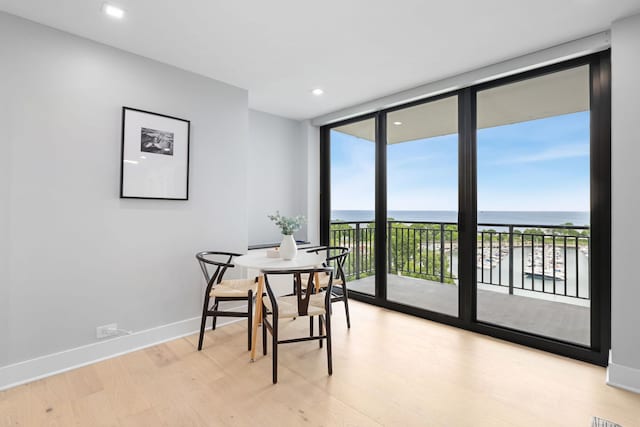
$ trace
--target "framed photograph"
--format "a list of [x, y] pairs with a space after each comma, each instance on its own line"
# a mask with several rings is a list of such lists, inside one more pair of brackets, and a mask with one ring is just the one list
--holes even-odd
[[179, 200], [188, 200], [190, 121], [178, 118], [127, 107], [123, 107], [122, 118], [122, 143], [120, 193], [121, 198]]

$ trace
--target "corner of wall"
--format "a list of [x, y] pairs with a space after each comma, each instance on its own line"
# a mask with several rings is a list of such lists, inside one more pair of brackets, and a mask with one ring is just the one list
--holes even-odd
[[320, 174], [319, 155], [320, 146], [319, 135], [319, 127], [312, 125], [311, 120], [306, 120], [301, 123], [303, 138], [306, 148], [307, 183], [306, 190], [306, 210], [308, 215], [307, 240], [316, 246], [320, 241], [320, 219], [319, 215], [320, 209], [320, 183], [319, 178]]
[[606, 373], [606, 383], [611, 386], [640, 394], [640, 369], [638, 369], [622, 365], [613, 362], [613, 352], [610, 350], [609, 362]]

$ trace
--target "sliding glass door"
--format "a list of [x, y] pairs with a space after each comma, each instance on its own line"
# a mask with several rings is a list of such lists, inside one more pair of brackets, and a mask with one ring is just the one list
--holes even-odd
[[322, 127], [321, 136], [321, 243], [346, 245], [352, 249], [347, 271], [352, 298], [601, 365], [606, 363], [610, 337], [610, 125], [609, 52], [604, 52], [424, 99]]
[[375, 243], [375, 173], [376, 155], [375, 132], [375, 117], [350, 123], [330, 129], [330, 155], [331, 223], [328, 243], [333, 246], [340, 246], [352, 249], [352, 253], [345, 263], [345, 273], [352, 282], [352, 289], [366, 295], [375, 295]]
[[386, 283], [387, 300], [455, 317], [458, 317], [458, 254], [457, 250], [458, 216], [458, 97], [454, 95], [389, 112], [386, 117], [387, 125], [386, 139], [387, 147], [387, 259], [388, 271]]
[[589, 64], [485, 89], [477, 92], [477, 203], [478, 207], [477, 292], [477, 320], [584, 346], [590, 346], [590, 273], [589, 269], [590, 227], [590, 83]]

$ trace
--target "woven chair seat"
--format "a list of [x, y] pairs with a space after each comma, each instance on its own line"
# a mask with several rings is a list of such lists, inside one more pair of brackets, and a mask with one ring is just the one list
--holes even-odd
[[[298, 310], [297, 295], [291, 295], [289, 296], [277, 297], [278, 313], [278, 318], [289, 318], [300, 317]], [[311, 295], [309, 303], [307, 316], [325, 315], [325, 292], [320, 293]], [[267, 297], [263, 297], [263, 305], [271, 312], [273, 311], [271, 300]]]
[[210, 296], [215, 297], [247, 297], [248, 291], [251, 290], [255, 296], [257, 289], [257, 284], [254, 279], [231, 279], [229, 280], [225, 280], [214, 286], [210, 293]]

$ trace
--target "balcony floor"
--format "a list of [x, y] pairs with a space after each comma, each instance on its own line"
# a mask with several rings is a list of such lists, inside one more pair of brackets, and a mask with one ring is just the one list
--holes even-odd
[[[586, 301], [576, 301], [579, 305], [550, 300], [545, 294], [531, 295], [509, 295], [504, 288], [492, 287], [496, 290], [478, 289], [478, 319], [484, 322], [511, 328], [582, 345], [590, 345], [590, 308], [584, 306]], [[388, 300], [458, 317], [458, 286], [395, 275], [388, 275]], [[375, 277], [370, 276], [365, 278], [348, 282], [349, 289], [373, 295]]]

